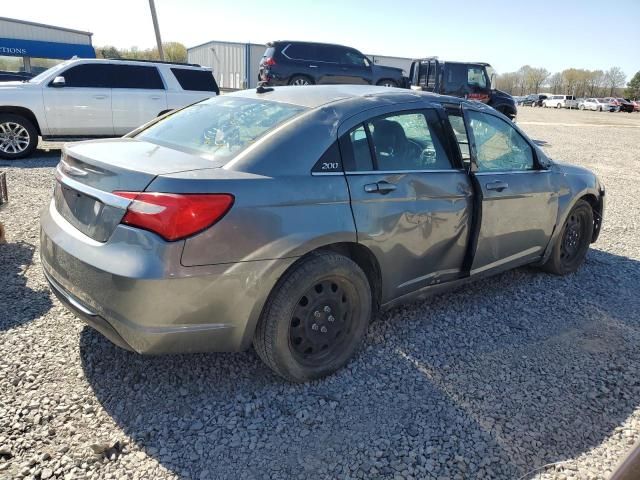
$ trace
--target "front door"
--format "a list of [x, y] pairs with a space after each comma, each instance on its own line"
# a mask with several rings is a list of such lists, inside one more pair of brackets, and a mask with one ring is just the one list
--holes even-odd
[[513, 266], [537, 259], [542, 255], [551, 237], [557, 216], [558, 198], [552, 183], [552, 172], [538, 167], [534, 150], [527, 140], [508, 122], [490, 113], [466, 110], [465, 117], [470, 138], [472, 160], [476, 170], [474, 174], [482, 194], [481, 221], [475, 256], [471, 270], [471, 274]]
[[355, 127], [339, 139], [359, 242], [369, 248], [379, 260], [383, 272], [382, 303], [424, 287], [459, 278], [465, 256], [469, 233], [473, 199], [470, 179], [460, 165], [452, 164], [453, 156], [447, 145], [442, 124], [436, 111], [431, 109], [400, 112], [372, 118]]
[[55, 87], [50, 84], [44, 87], [43, 95], [46, 117], [50, 136], [112, 136], [114, 132], [112, 118], [112, 105], [109, 64], [87, 63], [74, 66], [59, 73], [65, 80], [64, 86]]

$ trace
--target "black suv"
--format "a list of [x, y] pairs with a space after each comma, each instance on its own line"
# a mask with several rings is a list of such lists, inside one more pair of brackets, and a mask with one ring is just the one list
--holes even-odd
[[537, 94], [531, 94], [526, 96], [523, 100], [519, 103], [524, 106], [541, 107], [543, 106], [543, 101], [549, 98], [545, 95]]
[[491, 88], [493, 69], [488, 63], [472, 62], [461, 62], [441, 61], [435, 57], [413, 60], [411, 67], [409, 77], [411, 84], [411, 88], [480, 101], [489, 105], [514, 121], [517, 114], [517, 108], [513, 97], [507, 93]]
[[401, 69], [397, 68], [374, 65], [370, 59], [357, 50], [349, 47], [338, 45], [306, 42], [288, 41], [276, 41], [267, 44], [267, 48], [259, 64], [259, 81], [268, 86], [326, 84], [368, 84], [408, 88], [408, 80]]

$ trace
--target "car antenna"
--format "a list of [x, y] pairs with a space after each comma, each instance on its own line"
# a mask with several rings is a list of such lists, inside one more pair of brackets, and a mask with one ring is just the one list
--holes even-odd
[[259, 82], [256, 91], [259, 95], [260, 94], [266, 93], [275, 90], [271, 87], [269, 87], [267, 86], [265, 81], [261, 81], [263, 82]]

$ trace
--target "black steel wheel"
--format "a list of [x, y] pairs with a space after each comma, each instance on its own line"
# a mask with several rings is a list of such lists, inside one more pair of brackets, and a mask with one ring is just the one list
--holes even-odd
[[318, 252], [305, 257], [289, 271], [274, 289], [265, 307], [254, 336], [254, 348], [263, 361], [278, 374], [291, 381], [302, 382], [323, 377], [334, 372], [346, 364], [360, 346], [370, 319], [372, 309], [371, 292], [366, 275], [358, 265], [347, 257], [331, 252]]
[[544, 267], [547, 271], [560, 275], [563, 275], [575, 272], [583, 263], [592, 240], [594, 225], [593, 211], [591, 205], [587, 202], [583, 200], [579, 200], [570, 212], [567, 217], [561, 231], [556, 239], [552, 252]]
[[290, 343], [293, 353], [302, 364], [314, 366], [329, 362], [340, 353], [351, 332], [353, 318], [358, 318], [361, 306], [355, 301], [358, 295], [350, 281], [340, 277], [329, 277], [319, 281], [305, 292], [295, 306], [291, 320], [290, 329]]

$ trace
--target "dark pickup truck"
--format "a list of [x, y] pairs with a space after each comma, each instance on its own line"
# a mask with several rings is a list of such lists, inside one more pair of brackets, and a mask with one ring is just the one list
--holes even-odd
[[511, 95], [496, 89], [492, 89], [491, 84], [494, 76], [493, 69], [488, 63], [476, 62], [455, 62], [438, 60], [435, 56], [421, 59], [413, 60], [411, 67], [409, 77], [412, 89], [421, 90], [480, 101], [489, 105], [514, 121], [517, 114], [516, 103]]

